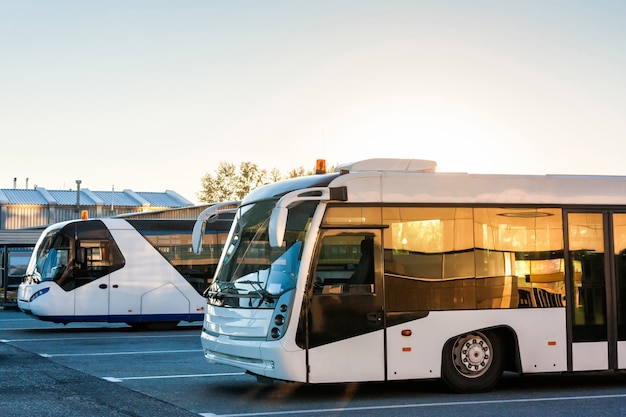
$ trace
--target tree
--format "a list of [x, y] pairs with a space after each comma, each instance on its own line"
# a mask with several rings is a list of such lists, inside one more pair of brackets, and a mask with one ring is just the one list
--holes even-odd
[[219, 164], [214, 176], [207, 174], [201, 179], [202, 189], [198, 194], [198, 199], [203, 202], [215, 202], [235, 200], [238, 199], [236, 169], [235, 164], [222, 161]]
[[274, 167], [270, 172], [268, 178], [269, 182], [276, 182], [282, 179], [282, 176], [281, 171]]
[[236, 189], [235, 194], [237, 195], [237, 199], [241, 200], [251, 191], [259, 186], [264, 184], [267, 175], [266, 171], [261, 169], [255, 164], [251, 162], [244, 162], [240, 164], [239, 173], [236, 178]]
[[[264, 184], [278, 181], [284, 178], [277, 168], [273, 168], [268, 174], [266, 170], [260, 168], [257, 164], [250, 162], [242, 162], [237, 170], [236, 164], [221, 161], [213, 175], [207, 173], [201, 180], [202, 189], [197, 195], [199, 201], [209, 203], [234, 200], [241, 200], [250, 192], [256, 188]], [[291, 170], [285, 178], [293, 178], [315, 174], [315, 169], [307, 170], [302, 166]]]
[[312, 170], [305, 170], [305, 168], [301, 166], [300, 167], [293, 169], [287, 174], [287, 178], [293, 178], [305, 176], [310, 175], [314, 175], [316, 171]]

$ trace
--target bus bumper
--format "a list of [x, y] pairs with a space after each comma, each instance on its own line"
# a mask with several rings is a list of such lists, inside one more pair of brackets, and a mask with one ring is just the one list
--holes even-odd
[[[285, 380], [297, 382], [306, 382], [306, 377], [304, 370], [305, 364], [304, 351], [288, 352], [283, 349], [279, 341], [255, 340], [241, 340], [222, 335], [213, 335], [203, 330], [201, 339], [204, 355], [208, 362], [236, 367], [244, 370], [252, 374], [278, 380]], [[284, 364], [278, 368], [277, 364]]]

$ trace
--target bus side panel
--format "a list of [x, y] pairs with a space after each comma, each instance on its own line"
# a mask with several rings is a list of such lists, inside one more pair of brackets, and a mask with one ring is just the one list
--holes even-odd
[[[111, 292], [110, 315], [128, 315], [153, 314], [193, 314], [193, 320], [202, 320], [206, 305], [206, 301], [146, 239], [131, 226], [127, 224], [128, 229], [111, 228], [110, 231], [125, 259], [126, 263], [123, 268], [111, 274]], [[154, 291], [168, 284], [176, 289], [170, 294], [175, 294], [175, 299], [162, 298], [156, 301]]]
[[[523, 373], [567, 371], [566, 316], [565, 308], [538, 308], [536, 309], [503, 309], [430, 312], [428, 316], [421, 319], [387, 328], [388, 380], [397, 380], [419, 378], [439, 378], [441, 373], [442, 350], [447, 340], [456, 335], [460, 335], [471, 331], [501, 326], [509, 327], [515, 332], [518, 340], [522, 369]], [[411, 330], [412, 336], [401, 336], [402, 330]]]
[[574, 371], [582, 371], [605, 370], [609, 369], [608, 360], [608, 341], [600, 341], [598, 342], [582, 342], [572, 344], [573, 368]]
[[172, 314], [179, 314], [182, 312], [189, 311], [190, 307], [189, 301], [173, 283], [167, 283], [167, 284], [149, 291], [141, 296], [141, 314], [159, 314], [163, 315]]
[[310, 369], [309, 382], [316, 383], [356, 382], [373, 381], [384, 381], [384, 330], [377, 330], [370, 333], [316, 347], [309, 350], [309, 365]]
[[[112, 228], [110, 231], [125, 259], [125, 266], [110, 275], [111, 290], [109, 311], [111, 316], [132, 316], [141, 314], [141, 297], [150, 291], [169, 283], [174, 272], [173, 268], [135, 229], [123, 230]], [[168, 304], [166, 299], [163, 304]]]

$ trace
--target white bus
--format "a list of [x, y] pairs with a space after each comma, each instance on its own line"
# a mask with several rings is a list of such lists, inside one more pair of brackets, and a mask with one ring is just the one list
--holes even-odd
[[326, 383], [441, 378], [455, 392], [473, 392], [493, 389], [504, 372], [537, 373], [626, 369], [626, 177], [485, 175], [435, 172], [436, 163], [424, 160], [372, 159], [338, 167], [334, 173], [287, 180], [255, 189], [241, 202], [208, 294], [208, 303], [201, 339], [206, 360], [239, 367], [258, 377], [308, 383]]
[[[65, 324], [71, 322], [122, 322], [138, 328], [157, 329], [173, 328], [181, 321], [203, 321], [206, 300], [202, 295], [212, 278], [234, 216], [236, 204], [228, 206], [224, 203], [209, 207], [205, 212], [213, 210], [214, 216], [197, 220], [151, 220], [112, 218], [67, 221], [52, 225], [45, 229], [37, 242], [27, 268], [25, 277], [18, 290], [18, 308], [42, 320]], [[204, 230], [203, 242], [205, 249], [200, 256], [192, 251], [192, 232], [195, 226]]]

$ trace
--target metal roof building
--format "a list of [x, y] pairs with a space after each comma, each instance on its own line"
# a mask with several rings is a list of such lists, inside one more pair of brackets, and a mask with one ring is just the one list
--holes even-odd
[[128, 189], [121, 191], [92, 191], [86, 188], [75, 190], [47, 190], [41, 187], [31, 189], [0, 189], [0, 230], [8, 230], [43, 226], [58, 222], [80, 218], [84, 213], [88, 218], [110, 217], [125, 214], [151, 212], [186, 207], [192, 207], [193, 203], [170, 189], [162, 193], [156, 192], [136, 192]]

